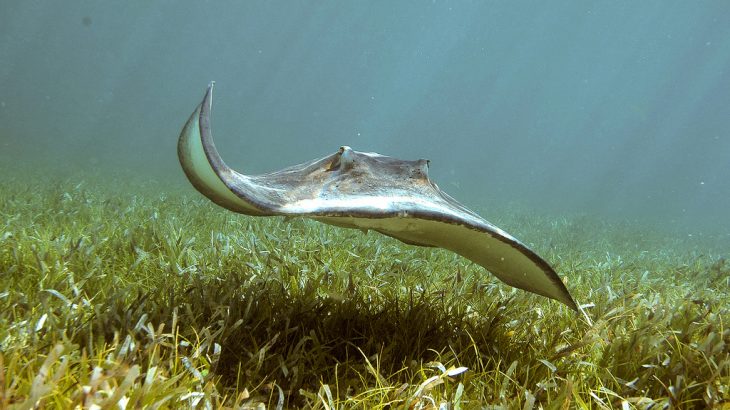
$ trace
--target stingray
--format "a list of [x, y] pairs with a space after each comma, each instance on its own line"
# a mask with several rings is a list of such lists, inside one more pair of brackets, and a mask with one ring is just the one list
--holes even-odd
[[409, 245], [444, 248], [460, 255], [480, 265], [508, 285], [556, 300], [575, 310], [577, 306], [566, 287], [550, 264], [517, 239], [484, 219], [443, 192], [428, 176], [429, 160], [403, 160], [374, 153], [356, 151], [347, 146], [328, 156], [261, 175], [244, 175], [228, 167], [221, 158], [213, 142], [210, 120], [213, 84], [211, 82], [201, 102], [186, 122], [178, 140], [178, 156], [187, 178], [198, 191], [215, 203], [231, 211], [252, 216], [304, 217], [339, 227], [372, 230], [397, 239]]

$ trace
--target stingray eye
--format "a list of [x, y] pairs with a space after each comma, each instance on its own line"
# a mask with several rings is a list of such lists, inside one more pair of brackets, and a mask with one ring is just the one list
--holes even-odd
[[418, 160], [416, 165], [412, 169], [412, 173], [413, 177], [420, 178], [428, 178], [428, 166], [430, 162], [430, 160], [423, 159], [419, 160]]
[[347, 146], [340, 147], [340, 156], [339, 163], [343, 170], [351, 169], [355, 162], [354, 153], [351, 148]]
[[348, 146], [341, 146], [334, 160], [330, 164], [326, 170], [327, 171], [333, 171], [342, 169], [346, 170], [350, 168], [354, 165], [354, 155], [352, 149]]
[[340, 162], [339, 157], [337, 158], [331, 162], [325, 171], [328, 172], [338, 170], [340, 166]]

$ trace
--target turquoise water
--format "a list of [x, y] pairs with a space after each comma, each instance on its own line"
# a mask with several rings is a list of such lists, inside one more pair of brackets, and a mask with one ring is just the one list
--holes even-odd
[[113, 3], [2, 2], [0, 10], [0, 159], [8, 167], [29, 166], [52, 174], [132, 172], [186, 186], [174, 154], [177, 134], [210, 80], [218, 81], [213, 120], [217, 143], [225, 160], [245, 173], [266, 172], [333, 153], [341, 145], [407, 159], [431, 158], [431, 176], [449, 193], [473, 207], [510, 203], [530, 211], [552, 214], [579, 213], [611, 221], [639, 221], [683, 235], [730, 234], [728, 159], [730, 155], [730, 75], [730, 5], [722, 0], [697, 3], [636, 2], [366, 2], [135, 2]]

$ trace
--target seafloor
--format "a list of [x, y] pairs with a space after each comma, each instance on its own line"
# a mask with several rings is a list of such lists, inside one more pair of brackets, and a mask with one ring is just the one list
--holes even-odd
[[728, 406], [730, 398], [730, 271], [728, 238], [675, 235], [644, 229], [634, 222], [610, 223], [586, 216], [547, 217], [504, 209], [479, 212], [525, 241], [554, 265], [583, 311], [578, 314], [556, 302], [505, 286], [477, 265], [446, 251], [412, 247], [378, 234], [333, 228], [305, 220], [250, 218], [222, 210], [189, 189], [173, 191], [160, 182], [90, 182], [77, 179], [29, 182], [6, 176], [0, 190], [0, 408], [178, 408], [453, 408], [700, 408]]

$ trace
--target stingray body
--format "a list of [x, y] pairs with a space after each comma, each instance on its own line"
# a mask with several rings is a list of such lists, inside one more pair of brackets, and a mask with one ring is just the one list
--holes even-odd
[[346, 146], [328, 156], [263, 175], [249, 176], [234, 171], [224, 163], [214, 145], [211, 133], [210, 117], [213, 83], [210, 84], [202, 101], [185, 124], [178, 141], [178, 156], [185, 174], [196, 189], [215, 203], [234, 212], [255, 216], [305, 217], [340, 227], [376, 231], [411, 245], [446, 248], [480, 265], [509, 285], [557, 300], [577, 311], [577, 306], [563, 283], [549, 264], [521, 242], [459, 203], [441, 190], [428, 177], [428, 160], [402, 160], [374, 153], [357, 152]]

